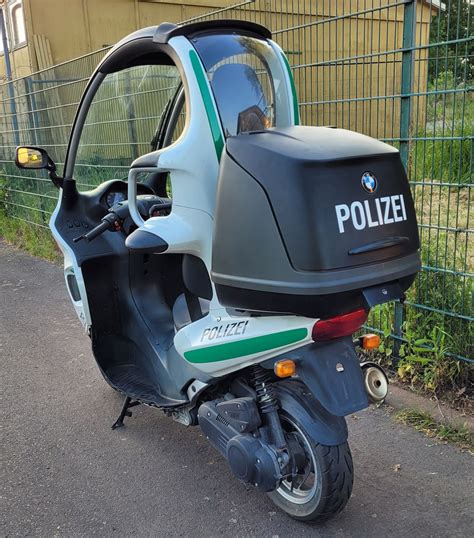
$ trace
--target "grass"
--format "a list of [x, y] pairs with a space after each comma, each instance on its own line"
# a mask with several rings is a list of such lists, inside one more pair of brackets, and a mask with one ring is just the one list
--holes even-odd
[[[410, 161], [410, 177], [419, 184], [412, 185], [417, 216], [420, 225], [423, 265], [427, 268], [420, 273], [408, 295], [410, 301], [427, 306], [441, 312], [425, 311], [415, 308], [407, 308], [406, 329], [414, 338], [439, 342], [442, 338], [445, 351], [467, 357], [472, 357], [474, 350], [474, 324], [470, 320], [474, 315], [473, 291], [474, 281], [470, 275], [474, 272], [474, 242], [472, 238], [472, 182], [474, 111], [474, 96], [472, 92], [448, 93], [452, 90], [466, 90], [465, 83], [457, 82], [451, 71], [446, 71], [430, 84], [428, 90], [433, 93], [427, 97], [426, 121], [415, 134]], [[446, 315], [440, 312], [460, 314], [463, 318]], [[433, 137], [433, 140], [417, 140], [418, 137]], [[436, 336], [432, 333], [433, 327], [437, 332]]]
[[[407, 294], [408, 304], [405, 309], [401, 358], [397, 372], [401, 380], [415, 388], [442, 396], [465, 387], [472, 393], [474, 378], [473, 364], [453, 359], [449, 354], [468, 358], [474, 356], [474, 304], [473, 300], [474, 288], [474, 242], [472, 238], [472, 181], [474, 113], [474, 93], [457, 93], [450, 90], [462, 90], [466, 87], [457, 81], [450, 71], [441, 74], [428, 87], [430, 94], [426, 99], [426, 114], [414, 128], [409, 165], [409, 176], [414, 183], [412, 187], [416, 212], [420, 228], [421, 251], [424, 270], [420, 272]], [[367, 325], [383, 332], [382, 346], [377, 358], [385, 364], [392, 364], [394, 321], [394, 305], [382, 305], [373, 309]]]
[[474, 437], [466, 426], [458, 427], [453, 426], [446, 423], [436, 421], [428, 413], [412, 409], [405, 409], [396, 413], [395, 418], [400, 423], [411, 426], [418, 431], [422, 432], [429, 437], [440, 441], [452, 443], [457, 445], [464, 450], [468, 450], [474, 454]]
[[[463, 357], [472, 357], [474, 352], [474, 324], [469, 320], [474, 314], [472, 295], [474, 291], [472, 279], [455, 272], [460, 270], [471, 271], [469, 251], [463, 243], [452, 241], [448, 234], [438, 231], [438, 242], [423, 242], [422, 253], [423, 263], [434, 268], [421, 271], [407, 294], [408, 303], [404, 308], [403, 339], [398, 351], [400, 359], [397, 364], [397, 374], [399, 379], [413, 388], [444, 398], [453, 396], [466, 386], [464, 397], [472, 397], [474, 377], [474, 365], [468, 362], [455, 359], [451, 355], [459, 355]], [[392, 303], [375, 307], [372, 311], [367, 326], [380, 330], [382, 334], [382, 344], [378, 351], [377, 359], [385, 365], [393, 366], [394, 341], [391, 336], [394, 332], [394, 308]], [[427, 310], [415, 304], [424, 305], [435, 310]], [[435, 267], [444, 268], [449, 271], [436, 270]], [[448, 313], [458, 314], [465, 317], [452, 316]]]
[[415, 390], [447, 400], [457, 405], [461, 400], [474, 397], [474, 364], [460, 360], [448, 355], [454, 353], [464, 353], [466, 357], [472, 356], [473, 324], [465, 320], [459, 320], [437, 313], [422, 311], [415, 307], [407, 306], [405, 310], [406, 315], [403, 327], [403, 340], [398, 347], [398, 360], [394, 359], [393, 320], [393, 306], [389, 304], [374, 307], [368, 326], [381, 329], [382, 343], [378, 350], [369, 355], [371, 359], [391, 369], [396, 365], [395, 372], [398, 380]]
[[[472, 134], [474, 127], [474, 97], [464, 83], [457, 83], [451, 71], [439, 75], [428, 87], [430, 94], [426, 99], [426, 121], [415, 130], [410, 158], [410, 176], [413, 180], [446, 182], [455, 185], [467, 185], [472, 184], [472, 163], [473, 147]], [[449, 93], [454, 90], [463, 92], [461, 93]]]
[[[412, 189], [418, 222], [425, 227], [421, 232], [424, 248], [436, 246], [438, 252], [434, 251], [430, 255], [431, 266], [437, 264], [439, 255], [443, 256], [445, 251], [462, 249], [454, 259], [450, 259], [452, 265], [456, 263], [457, 268], [474, 270], [474, 247], [470, 241], [469, 233], [473, 201], [469, 187], [439, 186], [435, 182], [426, 180], [422, 185], [414, 185]], [[456, 228], [456, 232], [451, 230]]]
[[34, 256], [45, 259], [54, 263], [61, 264], [62, 256], [57, 245], [48, 229], [43, 228], [29, 224], [23, 221], [9, 217], [0, 208], [0, 237], [10, 244], [27, 252]]

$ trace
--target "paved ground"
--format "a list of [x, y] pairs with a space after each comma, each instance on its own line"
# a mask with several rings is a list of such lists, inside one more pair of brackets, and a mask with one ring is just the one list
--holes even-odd
[[106, 385], [94, 364], [87, 337], [83, 334], [67, 298], [60, 268], [16, 252], [0, 243], [0, 342], [3, 434], [2, 439], [1, 500], [2, 536], [244, 536], [280, 537], [305, 535], [318, 536], [471, 536], [474, 528], [473, 458], [450, 446], [437, 444], [409, 428], [394, 423], [384, 410], [368, 410], [348, 419], [356, 473], [354, 494], [345, 512], [334, 521], [318, 527], [295, 522], [276, 510], [267, 498], [234, 479], [225, 462], [204, 439], [197, 428], [187, 429], [149, 408], [137, 408], [125, 428], [114, 432], [109, 428], [120, 407], [121, 398]]

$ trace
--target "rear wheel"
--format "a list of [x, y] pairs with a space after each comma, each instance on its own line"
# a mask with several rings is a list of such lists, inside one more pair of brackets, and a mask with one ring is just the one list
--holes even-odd
[[282, 425], [290, 447], [297, 448], [291, 451], [296, 455], [293, 459], [293, 474], [284, 479], [278, 489], [268, 493], [274, 504], [295, 519], [306, 521], [324, 521], [334, 516], [343, 510], [350, 498], [353, 482], [353, 466], [351, 453], [347, 442], [336, 446], [328, 446], [315, 442], [305, 431], [302, 425], [287, 413], [282, 411], [280, 415]]

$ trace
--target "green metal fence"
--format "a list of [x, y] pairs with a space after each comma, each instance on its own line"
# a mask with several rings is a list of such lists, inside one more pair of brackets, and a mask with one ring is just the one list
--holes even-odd
[[1, 201], [9, 217], [25, 221], [40, 227], [47, 227], [50, 216], [56, 204], [58, 193], [46, 173], [20, 170], [13, 163], [15, 147], [20, 143], [26, 145], [30, 144], [44, 147], [57, 163], [60, 171], [64, 162], [68, 137], [79, 101], [89, 78], [98, 63], [108, 50], [104, 49], [7, 83], [0, 86], [0, 186], [2, 196]]
[[[474, 60], [473, 13], [471, 2], [463, 0], [432, 1], [416, 0], [249, 0], [217, 10], [193, 20], [235, 18], [258, 22], [271, 28], [275, 39], [288, 55], [299, 94], [301, 123], [312, 125], [335, 125], [371, 135], [398, 147], [410, 178], [418, 216], [422, 246], [423, 269], [404, 303], [386, 306], [375, 311], [369, 321], [373, 328], [400, 341], [409, 334], [421, 335], [420, 345], [438, 346], [437, 335], [447, 332], [439, 353], [474, 362], [474, 306], [473, 302], [474, 250], [472, 215], [473, 202]], [[64, 160], [66, 143], [76, 107], [89, 75], [107, 50], [102, 50], [1, 86], [0, 127], [0, 161], [1, 201], [10, 217], [46, 227], [58, 194], [44, 175], [17, 171], [12, 164], [13, 150], [18, 143], [43, 145], [61, 165]]]

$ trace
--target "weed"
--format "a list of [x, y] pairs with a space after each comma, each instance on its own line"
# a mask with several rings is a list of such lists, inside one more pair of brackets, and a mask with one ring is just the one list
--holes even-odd
[[[419, 337], [420, 331], [416, 323], [412, 324], [407, 321], [404, 325], [404, 340], [399, 351], [400, 359], [398, 363], [397, 372], [400, 379], [414, 386], [418, 386], [430, 392], [437, 394], [456, 389], [460, 386], [468, 386], [469, 378], [472, 374], [472, 369], [469, 364], [452, 358], [448, 354], [452, 351], [453, 339], [441, 326], [433, 325], [425, 336]], [[419, 314], [411, 320], [419, 320], [423, 314]]]
[[[445, 232], [438, 231], [437, 241], [425, 242], [422, 249], [422, 261], [426, 269], [421, 272], [407, 294], [407, 303], [404, 309], [405, 319], [402, 329], [404, 343], [400, 346], [397, 372], [400, 379], [414, 387], [440, 395], [450, 391], [456, 392], [459, 388], [472, 386], [474, 371], [472, 364], [454, 359], [453, 355], [468, 357], [474, 357], [474, 305], [472, 300], [473, 288], [473, 280], [463, 275], [470, 267], [465, 245]], [[380, 330], [382, 341], [377, 357], [378, 362], [386, 366], [392, 366], [394, 309], [391, 303], [374, 308], [369, 319], [368, 326]]]
[[[394, 317], [394, 303], [387, 303], [377, 306], [371, 309], [369, 317], [365, 326], [370, 329], [376, 329], [381, 339], [381, 343], [377, 350], [373, 351], [364, 351], [364, 355], [369, 359], [385, 367], [391, 367], [393, 364], [392, 357], [394, 340], [392, 336], [394, 331], [393, 323]], [[367, 331], [361, 331], [362, 334]]]
[[59, 250], [49, 230], [38, 226], [35, 226], [20, 220], [7, 217], [3, 209], [0, 209], [0, 237], [16, 247], [20, 248], [33, 255], [59, 264], [62, 258]]
[[445, 423], [436, 421], [427, 413], [421, 411], [410, 409], [405, 409], [396, 413], [395, 418], [398, 422], [411, 426], [417, 430], [423, 432], [429, 437], [437, 439], [441, 441], [455, 443], [463, 449], [467, 449], [471, 452], [474, 452], [474, 442], [473, 435], [466, 426], [459, 427], [455, 427]]
[[474, 356], [474, 325], [471, 320], [474, 316], [473, 289], [473, 279], [465, 276], [465, 272], [470, 271], [469, 260], [465, 245], [445, 232], [438, 231], [437, 241], [424, 243], [422, 249], [422, 263], [427, 268], [420, 273], [408, 294], [408, 299], [411, 303], [423, 305], [433, 310], [423, 311], [417, 308], [407, 308], [406, 315], [407, 323], [405, 329], [413, 334], [414, 338], [427, 338], [439, 342], [440, 334], [432, 335], [433, 327], [438, 326], [448, 336], [444, 338], [444, 345], [448, 348], [450, 353], [468, 357]]

